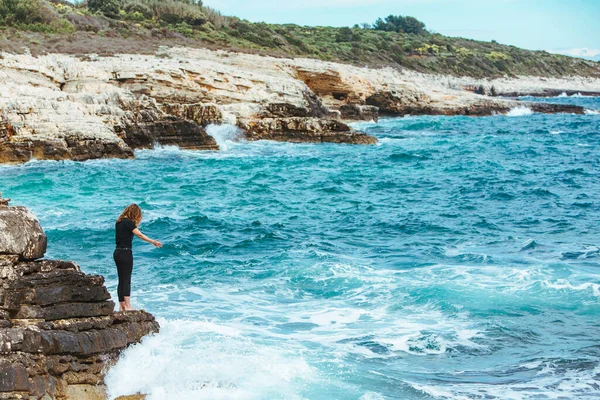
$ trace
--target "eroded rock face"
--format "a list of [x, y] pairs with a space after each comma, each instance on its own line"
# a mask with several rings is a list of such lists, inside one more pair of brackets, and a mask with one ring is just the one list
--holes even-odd
[[[0, 363], [0, 398], [3, 394], [20, 395], [25, 399], [39, 398], [46, 395], [53, 399], [91, 399], [98, 394], [98, 385], [101, 390], [106, 368], [116, 361], [121, 350], [150, 333], [157, 332], [159, 328], [153, 316], [143, 311], [114, 313], [114, 305], [104, 285], [104, 277], [84, 274], [74, 262], [47, 260], [22, 262], [16, 256], [0, 255], [0, 352], [2, 356]], [[90, 397], [80, 397], [89, 392]]]
[[377, 122], [379, 118], [379, 107], [371, 105], [350, 104], [346, 104], [340, 107], [340, 117], [345, 120], [362, 121], [372, 121]]
[[308, 118], [293, 117], [289, 118], [267, 118], [251, 120], [240, 120], [239, 125], [246, 133], [248, 140], [272, 140], [286, 142], [340, 143], [355, 144], [373, 144], [378, 141], [373, 137], [362, 133], [352, 132], [349, 126], [339, 121], [330, 119]]
[[[288, 59], [187, 48], [161, 49], [161, 57], [144, 55], [89, 56], [84, 59], [66, 55], [54, 54], [38, 57], [3, 53], [0, 63], [0, 162], [23, 162], [32, 159], [83, 159], [110, 157], [132, 158], [136, 147], [152, 147], [154, 143], [174, 145], [192, 149], [216, 149], [216, 144], [205, 133], [206, 124], [225, 123], [240, 126], [253, 125], [286, 127], [297, 125], [297, 118], [305, 119], [303, 129], [273, 131], [269, 135], [277, 140], [308, 141], [330, 140], [355, 143], [372, 142], [374, 139], [354, 140], [365, 136], [346, 133], [336, 137], [334, 129], [327, 129], [329, 122], [317, 124], [313, 120], [377, 120], [379, 115], [487, 115], [506, 112], [512, 108], [529, 105], [520, 101], [489, 96], [508, 93], [543, 93], [557, 89], [572, 93], [579, 90], [586, 93], [600, 93], [600, 79], [589, 78], [557, 79], [536, 78], [498, 79], [493, 81], [421, 74], [413, 71], [388, 68], [374, 69], [308, 59]], [[573, 109], [535, 105], [540, 112], [580, 112]], [[254, 140], [258, 137], [255, 131], [248, 131], [248, 137]]]
[[205, 128], [192, 121], [188, 121], [174, 117], [165, 120], [154, 122], [146, 122], [134, 124], [126, 126], [124, 130], [123, 139], [130, 147], [137, 148], [153, 148], [155, 144], [178, 146], [185, 149], [200, 150], [218, 150], [219, 148], [214, 138], [207, 134]]
[[[0, 255], [0, 399], [17, 399], [101, 400], [105, 398], [104, 377], [108, 367], [115, 363], [121, 351], [129, 345], [140, 341], [142, 337], [150, 333], [158, 332], [159, 327], [153, 316], [143, 311], [116, 313], [102, 276], [84, 274], [74, 262], [51, 260], [33, 260], [44, 255], [46, 245], [45, 236], [34, 215], [22, 207], [0, 207], [0, 223], [9, 227], [0, 231], [0, 243], [4, 254]], [[18, 223], [20, 232], [11, 228]]]
[[47, 239], [37, 219], [30, 211], [23, 207], [0, 207], [0, 254], [11, 254], [19, 256], [21, 259], [30, 260], [41, 258], [44, 256], [47, 244]]

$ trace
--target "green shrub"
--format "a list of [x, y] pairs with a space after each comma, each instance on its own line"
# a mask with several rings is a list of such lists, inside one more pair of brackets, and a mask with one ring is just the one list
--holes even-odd
[[153, 17], [153, 13], [151, 8], [145, 2], [138, 0], [128, 0], [123, 4], [123, 8], [127, 13], [131, 14], [135, 14], [135, 13], [143, 15], [144, 18], [149, 19]]
[[355, 37], [353, 32], [351, 28], [345, 27], [341, 27], [343, 28], [338, 29], [336, 36], [336, 42], [351, 42], [355, 40]]
[[192, 26], [202, 26], [207, 20], [202, 7], [202, 3], [189, 0], [124, 0], [123, 5], [123, 9], [129, 12], [139, 12], [147, 18], [155, 18], [168, 24], [175, 25], [181, 23], [185, 23]]
[[89, 10], [93, 12], [99, 12], [110, 18], [118, 18], [120, 10], [120, 2], [117, 0], [88, 0], [87, 5]]
[[0, 23], [4, 25], [13, 26], [21, 24], [29, 25], [30, 24], [48, 24], [59, 18], [58, 12], [45, 1], [41, 0], [0, 0]]

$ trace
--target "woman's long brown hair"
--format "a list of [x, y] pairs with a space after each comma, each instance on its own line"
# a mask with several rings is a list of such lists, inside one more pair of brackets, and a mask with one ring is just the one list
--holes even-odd
[[131, 204], [125, 208], [121, 214], [117, 219], [117, 223], [122, 221], [124, 218], [129, 219], [134, 222], [138, 227], [142, 219], [142, 212], [140, 208], [137, 204]]

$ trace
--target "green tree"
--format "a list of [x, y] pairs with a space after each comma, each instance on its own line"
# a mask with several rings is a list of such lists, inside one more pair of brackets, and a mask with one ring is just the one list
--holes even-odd
[[426, 33], [425, 24], [413, 17], [407, 16], [409, 17], [389, 15], [384, 19], [378, 18], [373, 25], [373, 29], [377, 30], [395, 32], [414, 34], [421, 34]]

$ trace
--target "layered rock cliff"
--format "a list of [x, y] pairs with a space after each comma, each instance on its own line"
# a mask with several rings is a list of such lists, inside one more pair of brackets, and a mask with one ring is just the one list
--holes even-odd
[[84, 274], [78, 265], [70, 261], [40, 260], [46, 249], [46, 237], [36, 217], [23, 207], [8, 207], [5, 202], [0, 202], [0, 399], [32, 399], [97, 400], [105, 398], [103, 379], [107, 370], [117, 359], [121, 351], [129, 345], [140, 341], [143, 336], [158, 331], [159, 327], [153, 316], [143, 311], [116, 313], [102, 276]]
[[[33, 159], [83, 159], [110, 157], [131, 158], [136, 148], [150, 148], [158, 144], [179, 146], [183, 148], [217, 150], [217, 142], [205, 131], [208, 124], [233, 124], [241, 128], [250, 140], [264, 139], [297, 142], [329, 142], [363, 144], [376, 143], [375, 138], [353, 131], [345, 122], [359, 120], [376, 120], [381, 115], [487, 115], [506, 112], [515, 106], [526, 105], [542, 112], [585, 112], [581, 107], [570, 106], [538, 105], [494, 97], [496, 89], [508, 94], [510, 83], [502, 81], [497, 83], [467, 79], [433, 76], [394, 69], [371, 69], [307, 59], [288, 59], [188, 48], [163, 48], [155, 55], [121, 55], [106, 57], [90, 55], [83, 57], [55, 54], [37, 57], [2, 53], [0, 60], [0, 162], [23, 162]], [[556, 90], [600, 91], [600, 80], [588, 78], [584, 84], [568, 81], [547, 83]], [[542, 82], [534, 81], [535, 91], [546, 90]], [[518, 80], [513, 80], [518, 88], [527, 88]]]

